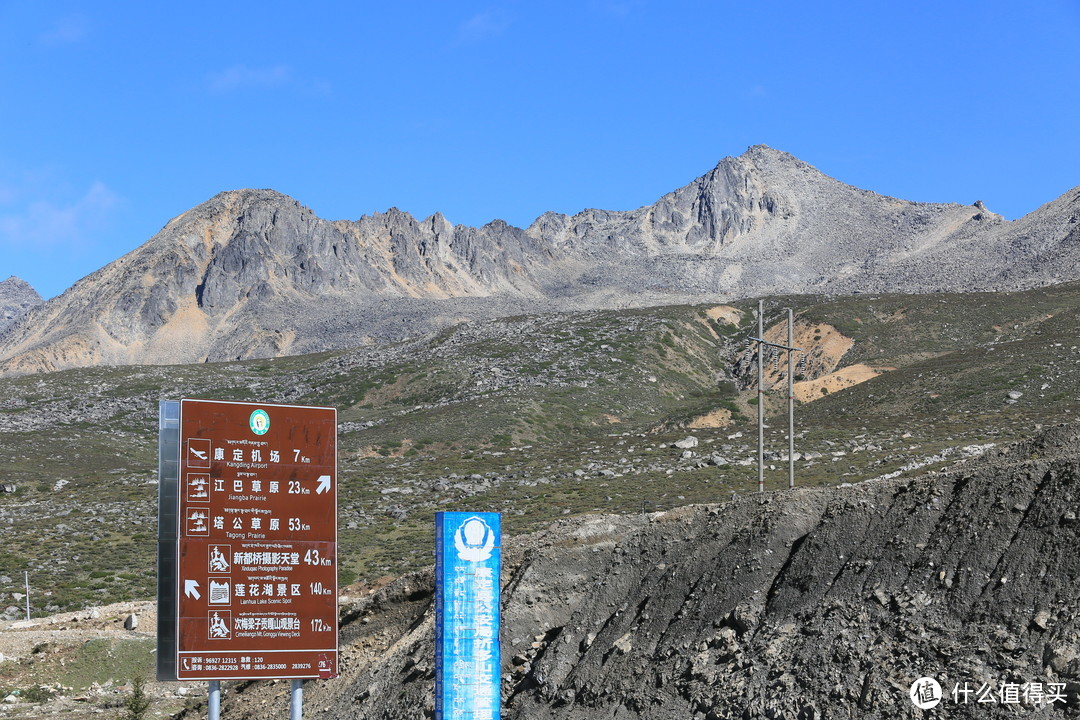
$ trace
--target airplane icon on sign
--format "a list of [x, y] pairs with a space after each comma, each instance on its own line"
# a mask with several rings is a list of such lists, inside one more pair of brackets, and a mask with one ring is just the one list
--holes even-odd
[[187, 444], [190, 454], [188, 458], [188, 466], [195, 468], [209, 468], [211, 464], [212, 441], [207, 438], [189, 438]]

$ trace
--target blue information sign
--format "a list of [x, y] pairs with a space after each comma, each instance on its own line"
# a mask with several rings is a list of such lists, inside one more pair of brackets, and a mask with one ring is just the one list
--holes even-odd
[[501, 544], [500, 514], [496, 513], [440, 512], [436, 515], [436, 676], [435, 720], [499, 720], [501, 703], [500, 628], [500, 592]]

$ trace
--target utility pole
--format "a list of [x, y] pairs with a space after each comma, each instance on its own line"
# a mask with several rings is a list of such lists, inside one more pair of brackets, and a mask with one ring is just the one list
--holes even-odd
[[[764, 492], [764, 383], [763, 340], [759, 340], [757, 352], [757, 372], [758, 376], [757, 389], [758, 451], [758, 492]], [[764, 301], [759, 299], [758, 310], [758, 337], [761, 338], [764, 334]]]
[[28, 571], [24, 571], [24, 577], [26, 596], [26, 620], [30, 621], [31, 617], [30, 606], [30, 595], [28, 579]]
[[794, 400], [793, 381], [794, 369], [794, 352], [790, 349], [793, 345], [793, 312], [792, 308], [787, 308], [787, 342], [788, 348], [787, 355], [788, 365], [787, 369], [788, 391], [788, 465], [789, 489], [793, 489], [795, 485], [794, 474]]
[[748, 338], [757, 343], [758, 377], [757, 389], [758, 405], [758, 492], [764, 492], [764, 348], [768, 347], [786, 350], [788, 354], [788, 463], [789, 488], [794, 488], [794, 393], [793, 388], [794, 352], [803, 350], [793, 346], [793, 309], [787, 308], [787, 345], [771, 342], [764, 339], [764, 301], [759, 299], [758, 314], [758, 336]]

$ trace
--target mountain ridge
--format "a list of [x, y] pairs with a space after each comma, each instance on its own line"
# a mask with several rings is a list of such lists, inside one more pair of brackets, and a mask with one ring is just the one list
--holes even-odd
[[918, 203], [885, 196], [840, 182], [787, 153], [759, 145], [736, 157], [723, 158], [710, 172], [644, 206], [628, 211], [584, 210], [572, 216], [547, 212], [522, 229], [496, 219], [478, 228], [450, 223], [440, 212], [420, 220], [396, 208], [350, 220], [324, 220], [297, 200], [272, 190], [227, 190], [170, 220], [153, 238], [20, 318], [0, 334], [0, 371], [11, 374], [102, 364], [202, 362], [295, 354], [422, 334], [459, 321], [528, 312], [638, 306], [787, 293], [1017, 289], [1076, 279], [1080, 256], [1080, 187], [1015, 221], [1007, 221], [981, 205]]

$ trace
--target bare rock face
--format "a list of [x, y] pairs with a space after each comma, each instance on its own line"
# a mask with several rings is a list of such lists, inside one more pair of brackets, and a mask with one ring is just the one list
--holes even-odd
[[0, 283], [0, 335], [7, 328], [19, 320], [32, 308], [42, 303], [43, 299], [29, 284], [17, 277], [11, 276]]
[[[531, 267], [540, 266], [550, 256], [522, 231], [497, 222], [480, 229], [454, 228], [438, 215], [421, 223], [396, 209], [352, 222], [326, 222], [295, 201], [271, 190], [226, 192], [169, 222], [151, 241], [81, 281], [0, 337], [8, 372], [33, 372], [96, 364], [185, 363], [278, 355], [362, 343], [365, 334], [391, 314], [380, 304], [451, 298], [486, 298], [499, 293], [525, 298], [535, 293]], [[416, 334], [411, 323], [392, 334]]]
[[141, 247], [75, 284], [68, 292], [16, 318], [0, 335], [0, 373], [23, 373], [99, 364], [184, 363], [312, 352], [420, 334], [459, 321], [529, 312], [695, 302], [773, 293], [813, 292], [983, 290], [1023, 288], [1080, 278], [1080, 187], [1018, 221], [1007, 222], [981, 205], [916, 203], [885, 197], [840, 183], [786, 153], [755, 145], [738, 158], [725, 158], [711, 172], [649, 205], [632, 211], [585, 210], [573, 216], [545, 213], [524, 230], [497, 220], [478, 228], [454, 225], [438, 214], [420, 221], [396, 208], [352, 221], [325, 221], [296, 201], [268, 189], [225, 192], [175, 218]]

